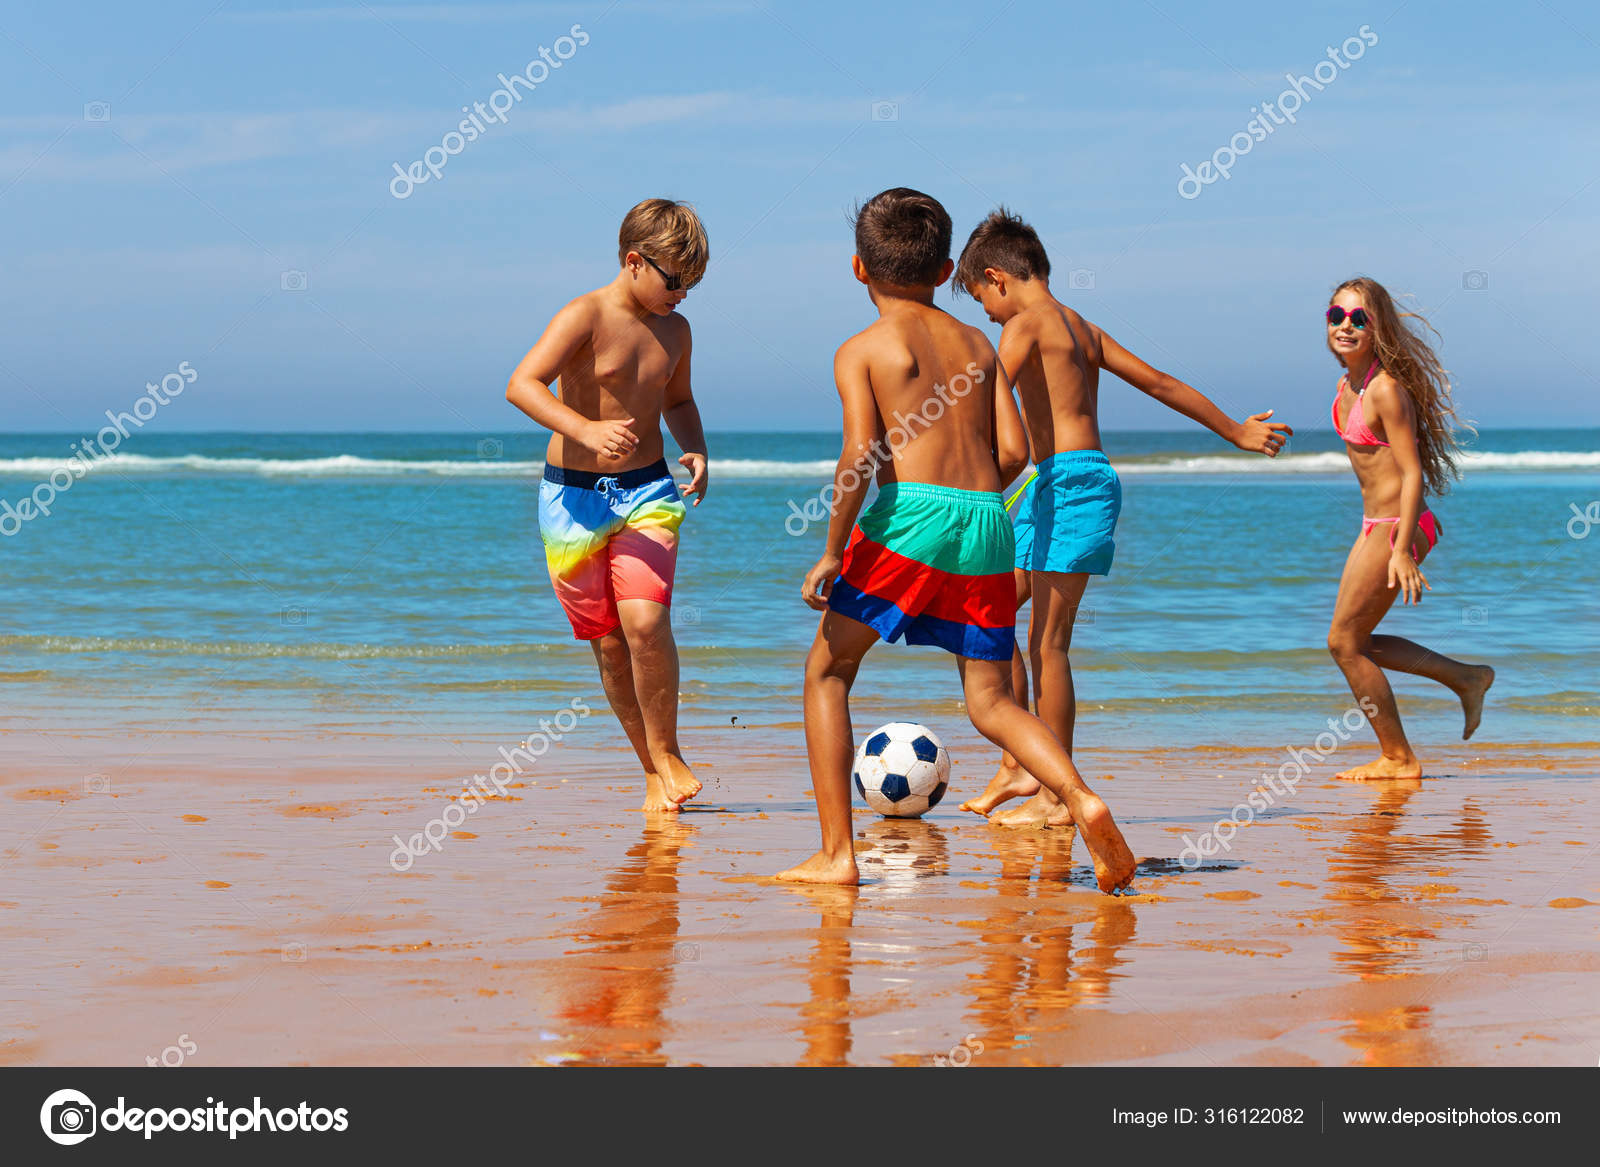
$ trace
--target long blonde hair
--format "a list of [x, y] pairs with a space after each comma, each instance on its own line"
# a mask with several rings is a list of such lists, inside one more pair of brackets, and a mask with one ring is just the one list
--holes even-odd
[[1452, 401], [1450, 380], [1433, 349], [1420, 332], [1407, 325], [1405, 320], [1417, 320], [1437, 338], [1439, 334], [1420, 313], [1399, 311], [1390, 294], [1378, 281], [1362, 276], [1342, 282], [1329, 297], [1330, 306], [1340, 293], [1352, 289], [1360, 294], [1369, 314], [1377, 359], [1382, 370], [1403, 386], [1410, 398], [1416, 417], [1416, 439], [1426, 494], [1438, 496], [1449, 491], [1451, 483], [1462, 475], [1456, 461], [1462, 450], [1455, 435], [1457, 427], [1476, 433], [1470, 423], [1458, 417]]

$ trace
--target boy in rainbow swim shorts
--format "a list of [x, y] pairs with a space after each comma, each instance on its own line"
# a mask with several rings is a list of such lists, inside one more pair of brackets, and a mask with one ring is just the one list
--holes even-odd
[[[675, 309], [703, 275], [709, 259], [708, 236], [691, 206], [650, 198], [628, 211], [619, 235], [620, 272], [611, 283], [562, 307], [511, 377], [506, 398], [551, 433], [539, 499], [539, 524], [553, 587], [577, 639], [591, 642], [608, 699], [646, 774], [645, 811], [673, 812], [702, 788], [682, 756], [677, 737], [679, 662], [669, 618], [679, 527], [687, 514], [681, 495], [694, 494], [697, 507], [707, 488], [707, 455], [702, 423], [690, 389], [691, 328]], [[684, 452], [678, 460], [692, 475], [688, 486], [677, 486], [665, 461], [660, 426], [664, 422]]]
[[[1241, 449], [1275, 456], [1292, 432], [1286, 424], [1269, 422], [1270, 410], [1236, 423], [1196, 389], [1148, 365], [1050, 294], [1048, 257], [1035, 231], [1003, 208], [990, 214], [971, 234], [955, 270], [955, 284], [979, 301], [990, 320], [1002, 324], [998, 359], [1017, 385], [1039, 478], [1032, 486], [1032, 548], [1028, 563], [1034, 608], [1028, 635], [1038, 713], [1070, 753], [1073, 747], [1076, 701], [1068, 653], [1075, 618], [1090, 575], [1108, 575], [1115, 552], [1114, 534], [1122, 503], [1121, 483], [1102, 449], [1097, 415], [1099, 371], [1106, 369], [1162, 403], [1209, 428]], [[1033, 794], [1030, 803], [993, 821], [1012, 826], [1064, 825], [1069, 818], [1053, 797], [1023, 770], [1003, 764], [986, 791], [963, 807], [986, 815], [1007, 798]]]
[[[852, 884], [859, 882], [852, 837], [850, 775], [854, 746], [847, 696], [865, 653], [880, 639], [941, 647], [955, 656], [968, 714], [977, 730], [1009, 752], [1061, 800], [1089, 849], [1100, 889], [1110, 894], [1131, 882], [1136, 862], [1105, 803], [1089, 789], [1060, 742], [1013, 698], [1010, 670], [1015, 647], [1014, 543], [1000, 491], [1026, 463], [1026, 437], [1009, 382], [984, 334], [933, 306], [934, 291], [950, 276], [951, 219], [936, 199], [915, 190], [895, 187], [868, 200], [855, 217], [854, 277], [867, 287], [880, 319], [839, 348], [833, 369], [843, 405], [844, 444], [829, 495], [831, 516], [824, 553], [805, 578], [801, 598], [823, 614], [805, 665], [804, 710], [806, 740], [823, 844], [813, 857], [776, 877], [790, 882]], [[875, 470], [879, 493], [870, 507], [860, 513]]]

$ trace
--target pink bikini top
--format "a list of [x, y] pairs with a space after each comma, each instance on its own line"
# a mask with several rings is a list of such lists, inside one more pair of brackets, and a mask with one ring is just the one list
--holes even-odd
[[1379, 364], [1375, 361], [1370, 368], [1346, 419], [1345, 426], [1341, 429], [1337, 414], [1338, 403], [1344, 385], [1348, 383], [1348, 376], [1342, 378], [1332, 406], [1332, 419], [1335, 428], [1343, 440], [1355, 445], [1388, 447], [1390, 443], [1379, 439], [1367, 423], [1364, 415], [1363, 396], [1368, 384], [1379, 370]]

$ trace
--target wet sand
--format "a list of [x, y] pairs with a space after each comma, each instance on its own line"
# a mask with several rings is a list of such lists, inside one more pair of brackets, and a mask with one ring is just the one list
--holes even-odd
[[400, 874], [391, 865], [395, 836], [422, 832], [471, 773], [496, 760], [500, 741], [313, 734], [128, 738], [0, 732], [0, 803], [6, 818], [0, 881], [0, 1063], [145, 1065], [147, 1056], [207, 1065], [964, 1064], [1594, 1065], [1600, 1054], [1600, 859], [1600, 743], [1432, 748], [1423, 782], [1352, 785], [1331, 776], [1368, 753], [1346, 746], [1193, 871], [1178, 862], [1185, 838], [1209, 829], [1284, 760], [1282, 746], [1080, 753], [1080, 765], [1114, 809], [1142, 866], [1132, 897], [1102, 897], [1070, 831], [1003, 831], [955, 808], [990, 776], [990, 751], [970, 737], [947, 741], [958, 763], [948, 797], [925, 821], [894, 822], [857, 810], [860, 890], [774, 886], [762, 880], [810, 854], [818, 836], [803, 758], [783, 736], [733, 730], [693, 738], [706, 791], [682, 816], [645, 822], [639, 787], [616, 749], [564, 743]]

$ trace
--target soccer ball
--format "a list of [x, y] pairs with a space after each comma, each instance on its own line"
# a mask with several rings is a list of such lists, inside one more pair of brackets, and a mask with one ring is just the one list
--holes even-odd
[[950, 764], [947, 752], [934, 734], [923, 725], [896, 722], [882, 726], [862, 743], [856, 754], [853, 772], [855, 786], [870, 807], [887, 818], [919, 818], [940, 801], [948, 786]]

